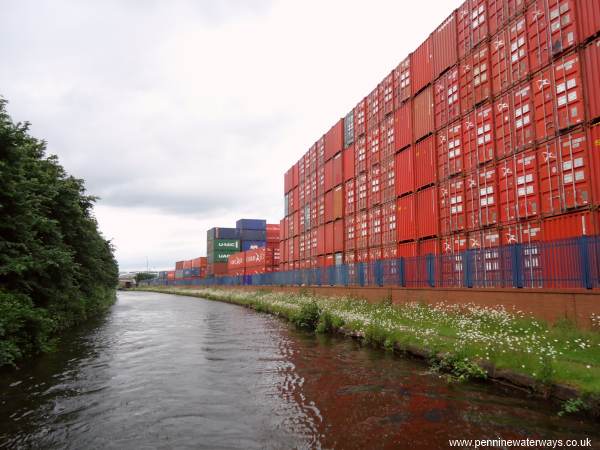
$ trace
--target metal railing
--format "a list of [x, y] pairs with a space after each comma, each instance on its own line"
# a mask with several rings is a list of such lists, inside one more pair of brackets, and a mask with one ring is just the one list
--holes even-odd
[[589, 289], [600, 288], [600, 236], [584, 236], [576, 238], [546, 242], [519, 244], [468, 250], [452, 254], [405, 257], [317, 268], [232, 277], [228, 276], [202, 279], [185, 279], [173, 280], [157, 279], [149, 281], [148, 285], [175, 285], [220, 286], [241, 285], [264, 286], [286, 285], [299, 286], [381, 286], [416, 288], [540, 288], [552, 289], [581, 288]]

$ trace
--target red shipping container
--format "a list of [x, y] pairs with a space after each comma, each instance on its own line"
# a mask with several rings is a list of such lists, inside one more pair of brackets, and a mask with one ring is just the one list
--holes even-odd
[[316, 255], [322, 255], [326, 253], [325, 248], [325, 225], [320, 225], [317, 229], [317, 240]]
[[505, 91], [515, 84], [526, 78], [530, 72], [529, 53], [526, 21], [526, 17], [520, 16], [506, 28], [501, 30], [492, 40], [490, 48], [491, 54], [491, 63], [492, 85], [493, 94], [498, 95]]
[[534, 72], [547, 65], [553, 57], [578, 44], [576, 16], [576, 0], [536, 0], [527, 10], [527, 21], [531, 68]]
[[368, 211], [362, 211], [358, 213], [357, 212], [355, 221], [356, 227], [356, 245], [358, 249], [363, 249], [368, 247], [368, 236], [369, 228]]
[[394, 111], [394, 70], [389, 75], [385, 77], [380, 86], [381, 95], [380, 102], [382, 106], [384, 116]]
[[554, 215], [565, 212], [570, 209], [592, 205], [593, 189], [598, 190], [598, 183], [593, 184], [592, 169], [590, 158], [591, 152], [590, 143], [587, 138], [585, 130], [578, 130], [561, 136], [538, 147], [538, 157], [541, 198], [541, 210], [543, 214]]
[[382, 259], [396, 259], [397, 257], [397, 247], [396, 243], [391, 245], [387, 245], [383, 247], [382, 246], [381, 253]]
[[465, 251], [467, 246], [467, 240], [465, 234], [454, 234], [440, 239], [440, 254], [445, 256], [438, 259], [436, 271], [440, 280], [436, 285], [441, 287], [448, 286], [462, 286], [464, 282], [464, 277], [463, 256], [461, 253]]
[[334, 226], [333, 222], [330, 222], [325, 225], [324, 239], [324, 243], [325, 253], [330, 254], [328, 253], [333, 253], [334, 249]]
[[437, 150], [438, 168], [439, 179], [444, 180], [450, 177], [463, 172], [465, 168], [463, 146], [462, 141], [463, 137], [462, 126], [461, 122], [455, 122], [437, 133], [438, 146]]
[[316, 145], [317, 151], [317, 167], [323, 167], [325, 162], [325, 135], [324, 135], [317, 141]]
[[534, 143], [535, 135], [531, 85], [529, 82], [525, 82], [497, 99], [494, 104], [495, 117], [496, 153], [497, 158], [501, 159], [530, 146]]
[[412, 91], [413, 95], [419, 92], [424, 87], [433, 81], [433, 75], [432, 50], [431, 37], [428, 37], [410, 56], [411, 59], [410, 64], [411, 72], [410, 81], [412, 85]]
[[392, 201], [386, 203], [382, 205], [382, 235], [381, 240], [382, 244], [386, 245], [391, 244], [396, 244], [397, 240], [397, 230], [396, 226], [397, 214], [397, 205], [396, 201]]
[[354, 130], [355, 134], [354, 139], [355, 143], [358, 139], [358, 137], [364, 135], [366, 131], [366, 121], [367, 117], [366, 110], [366, 98], [358, 103], [354, 109]]
[[533, 80], [536, 130], [536, 139], [540, 141], [555, 136], [561, 130], [585, 122], [585, 107], [582, 86], [582, 72], [578, 52], [557, 59], [545, 70], [535, 75]]
[[331, 222], [334, 220], [333, 213], [333, 191], [330, 191], [325, 194], [324, 199], [324, 222], [326, 223]]
[[371, 128], [367, 131], [367, 167], [371, 165], [376, 164], [380, 161], [380, 131], [379, 126]]
[[333, 219], [343, 218], [344, 213], [344, 200], [343, 195], [344, 191], [342, 186], [337, 186], [333, 191]]
[[[192, 268], [206, 268], [207, 266], [207, 257], [199, 257], [192, 260]], [[279, 241], [279, 227], [277, 230], [277, 238]]]
[[377, 247], [373, 248], [369, 248], [369, 252], [368, 261], [371, 262], [377, 261], [381, 259], [382, 257], [382, 251], [381, 247]]
[[347, 264], [354, 264], [356, 261], [356, 253], [353, 251], [346, 251], [344, 254], [344, 263]]
[[292, 188], [296, 188], [298, 186], [299, 182], [299, 166], [297, 162], [292, 168]]
[[[311, 252], [307, 251], [307, 235], [308, 234], [304, 233], [299, 236], [299, 255], [300, 259], [306, 258], [307, 256], [307, 252], [308, 254]], [[309, 237], [309, 241], [310, 243], [310, 239]]]
[[342, 154], [340, 153], [333, 158], [333, 181], [332, 183], [333, 187], [341, 185], [343, 182], [343, 161]]
[[395, 200], [396, 196], [395, 169], [395, 160], [394, 156], [383, 160], [381, 164], [381, 173], [380, 177], [381, 193], [381, 202], [384, 203], [389, 202]]
[[469, 171], [473, 170], [482, 164], [488, 163], [494, 159], [495, 150], [494, 127], [494, 113], [492, 105], [486, 103], [479, 106], [473, 111], [466, 116], [463, 122], [463, 130], [462, 145], [464, 156], [466, 170]]
[[470, 230], [477, 229], [497, 224], [499, 219], [498, 200], [497, 172], [495, 166], [487, 166], [470, 173], [465, 179], [466, 195], [467, 227]]
[[600, 8], [597, 0], [578, 0], [577, 3], [578, 12], [577, 17], [580, 42], [582, 42], [594, 35], [600, 30]]
[[293, 224], [293, 232], [294, 233], [290, 232], [290, 236], [296, 236], [298, 235], [300, 231], [299, 226], [299, 212], [295, 212], [293, 216], [293, 220], [289, 222], [291, 223], [289, 224]]
[[458, 49], [459, 60], [471, 53], [478, 44], [487, 38], [489, 34], [488, 19], [487, 0], [466, 0], [457, 10]]
[[491, 98], [492, 90], [491, 80], [492, 76], [489, 46], [487, 42], [480, 45], [471, 53], [466, 58], [460, 65], [460, 102], [463, 113], [466, 113], [482, 102]]
[[170, 280], [174, 280], [175, 278], [175, 271], [168, 271], [167, 274], [167, 279]]
[[333, 252], [344, 252], [344, 219], [339, 219], [334, 222], [333, 233], [334, 233], [333, 242]]
[[535, 149], [518, 154], [499, 162], [497, 167], [498, 173], [498, 182], [500, 202], [500, 219], [502, 223], [510, 223], [522, 219], [530, 218], [536, 216], [540, 213], [539, 200], [539, 184], [536, 153]]
[[231, 274], [232, 271], [242, 269], [245, 267], [246, 259], [245, 260], [246, 254], [245, 252], [238, 252], [240, 253], [235, 253], [229, 256], [227, 263], [228, 268], [228, 272]]
[[184, 268], [184, 261], [179, 261], [175, 263], [175, 269], [178, 270], [183, 270]]
[[379, 102], [378, 87], [377, 87], [367, 95], [366, 100], [367, 124], [367, 131], [368, 131], [374, 128], [378, 128], [379, 123], [382, 117], [382, 113]]
[[416, 193], [416, 206], [417, 228], [417, 238], [421, 238], [438, 235], [439, 229], [439, 213], [437, 197], [437, 190], [435, 187], [431, 187]]
[[357, 175], [362, 172], [364, 172], [367, 168], [367, 153], [366, 136], [361, 136], [357, 138], [355, 143], [356, 147], [355, 156], [355, 171]]
[[396, 223], [397, 231], [397, 238], [399, 242], [411, 240], [414, 240], [416, 236], [415, 197], [416, 199], [416, 193], [399, 198], [397, 201], [397, 209], [396, 207], [397, 215]]
[[410, 56], [403, 60], [394, 71], [394, 81], [395, 103], [395, 109], [397, 109], [412, 96], [410, 77]]
[[347, 215], [344, 220], [344, 244], [345, 250], [354, 250], [356, 247], [356, 235], [357, 229], [356, 225], [355, 215]]
[[368, 205], [367, 201], [368, 191], [368, 187], [367, 174], [363, 173], [358, 175], [356, 179], [356, 187], [355, 196], [357, 196], [357, 204], [358, 210], [366, 209]]
[[456, 178], [441, 182], [438, 188], [439, 202], [440, 230], [442, 235], [447, 235], [464, 230], [466, 225], [466, 209], [465, 184], [463, 178]]
[[354, 144], [346, 148], [343, 152], [343, 181], [345, 182], [354, 178], [355, 176], [355, 148]]
[[369, 226], [368, 239], [368, 243], [369, 247], [377, 247], [381, 246], [382, 230], [382, 221], [381, 206], [370, 208], [368, 216]]
[[457, 45], [457, 34], [456, 13], [454, 12], [432, 33], [433, 61], [433, 79], [437, 78], [444, 70], [454, 65], [458, 62]]
[[600, 67], [600, 39], [597, 39], [587, 46], [586, 46], [583, 52], [583, 61], [585, 73], [584, 79], [585, 97], [587, 98], [588, 106], [588, 119], [593, 120], [600, 117], [600, 89], [597, 87], [600, 86], [600, 72], [597, 67]]
[[356, 211], [355, 204], [355, 180], [346, 181], [344, 191], [345, 189], [345, 214], [352, 214]]
[[[501, 230], [501, 237], [502, 245], [523, 244], [529, 244], [541, 241], [543, 237], [542, 230], [542, 223], [536, 220], [521, 222], [505, 225]], [[525, 257], [529, 255], [534, 256], [535, 254], [529, 251], [525, 253]], [[539, 262], [534, 265], [539, 267]]]
[[461, 112], [459, 92], [459, 71], [456, 65], [440, 77], [434, 84], [434, 105], [435, 129], [438, 129], [457, 119], [461, 116]]
[[318, 240], [319, 235], [318, 231], [318, 227], [316, 227], [311, 230], [310, 235], [310, 256], [317, 256], [318, 252], [318, 246], [319, 244]]
[[593, 236], [600, 233], [600, 216], [598, 211], [587, 211], [575, 212], [547, 218], [543, 221], [543, 240], [549, 241], [586, 236]]
[[394, 112], [395, 138], [395, 150], [403, 149], [411, 144], [412, 140], [412, 121], [411, 117], [412, 113], [412, 105], [410, 101], [406, 101]]
[[[440, 250], [441, 254], [446, 255], [450, 255], [457, 254], [461, 253], [467, 249], [467, 239], [464, 233], [454, 234], [440, 238]], [[462, 262], [462, 260], [458, 258], [457, 262]], [[460, 270], [462, 273], [462, 268]]]
[[440, 253], [439, 245], [439, 241], [437, 238], [435, 238], [419, 241], [418, 246], [418, 256], [432, 255], [436, 255]]
[[344, 121], [345, 120], [341, 119], [326, 133], [324, 143], [324, 157], [326, 161], [330, 159], [335, 155], [342, 150], [343, 146], [344, 125]]
[[413, 110], [413, 118], [412, 125], [413, 123], [414, 140], [417, 141], [424, 136], [430, 133], [434, 130], [434, 123], [433, 110], [434, 112], [432, 89], [430, 86], [416, 96], [412, 102]]
[[317, 167], [317, 176], [316, 180], [317, 184], [317, 195], [320, 196], [324, 194], [325, 192], [325, 166], [323, 165]]
[[299, 259], [299, 237], [295, 237], [293, 240], [293, 260], [296, 261]]
[[317, 200], [317, 208], [318, 214], [317, 221], [318, 225], [323, 225], [325, 222], [325, 197], [323, 196], [319, 196]]
[[381, 192], [380, 188], [381, 176], [381, 168], [379, 164], [378, 164], [371, 167], [368, 174], [368, 186], [367, 207], [371, 207], [381, 203]]
[[324, 170], [324, 188], [323, 192], [327, 192], [331, 190], [334, 186], [333, 175], [333, 160], [330, 160], [325, 163]]
[[414, 149], [414, 187], [417, 189], [433, 184], [437, 181], [436, 159], [435, 136], [431, 136], [415, 144]]
[[400, 243], [397, 247], [397, 258], [411, 258], [417, 256], [417, 242], [412, 242]]
[[383, 119], [380, 126], [380, 151], [382, 159], [392, 157], [394, 156], [396, 148], [395, 143], [395, 119], [393, 114], [390, 114]]
[[500, 231], [496, 228], [489, 228], [491, 229], [473, 231], [468, 234], [468, 249], [491, 249], [500, 247], [501, 241], [501, 236]]
[[519, 16], [523, 14], [526, 6], [532, 0], [488, 0], [488, 6], [489, 10], [488, 15], [490, 35], [494, 35], [499, 30], [508, 25], [509, 21], [513, 19], [515, 16]]
[[597, 182], [592, 183], [592, 200], [595, 205], [600, 205], [600, 185], [597, 181], [600, 176], [600, 123], [597, 123], [589, 128], [590, 135], [589, 139], [589, 143], [591, 163], [594, 180]]
[[359, 263], [364, 263], [369, 262], [369, 250], [367, 249], [361, 249], [356, 251], [356, 262]]
[[414, 186], [413, 153], [413, 147], [408, 147], [396, 154], [395, 171], [396, 169], [395, 181], [396, 195], [401, 196], [414, 190]]

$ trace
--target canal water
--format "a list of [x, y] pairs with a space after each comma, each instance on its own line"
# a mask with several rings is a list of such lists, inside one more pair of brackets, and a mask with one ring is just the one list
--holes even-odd
[[595, 424], [558, 416], [550, 405], [485, 384], [450, 384], [428, 371], [421, 363], [362, 346], [349, 339], [313, 335], [296, 330], [279, 319], [233, 305], [186, 297], [140, 292], [122, 292], [108, 316], [64, 336], [58, 352], [39, 357], [17, 371], [0, 375], [0, 448], [144, 449], [157, 448], [231, 449], [348, 448], [448, 449], [448, 439], [491, 439], [495, 438], [566, 439], [591, 438], [595, 446], [600, 442], [600, 431]]

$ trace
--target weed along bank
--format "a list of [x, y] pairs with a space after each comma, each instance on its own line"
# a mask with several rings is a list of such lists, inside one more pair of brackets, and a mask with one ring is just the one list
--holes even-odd
[[[362, 340], [367, 343], [424, 359], [435, 370], [449, 374], [459, 380], [476, 379], [487, 379], [525, 389], [533, 394], [553, 399], [564, 406], [579, 405], [581, 410], [596, 416], [600, 414], [600, 335], [597, 331], [580, 331], [567, 321], [551, 325], [519, 311], [510, 311], [501, 307], [487, 307], [473, 303], [461, 305], [440, 302], [434, 305], [413, 302], [402, 305], [393, 305], [388, 301], [376, 303], [349, 297], [332, 299], [304, 292], [296, 293], [265, 290], [253, 291], [228, 288], [224, 289], [184, 287], [147, 287], [143, 289], [235, 303], [286, 318], [301, 327], [323, 332], [337, 332]], [[600, 327], [600, 315], [594, 319]]]

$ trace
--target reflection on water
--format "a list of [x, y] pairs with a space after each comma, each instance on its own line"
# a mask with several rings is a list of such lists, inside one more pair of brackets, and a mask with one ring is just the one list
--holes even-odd
[[559, 417], [544, 403], [508, 395], [486, 385], [449, 385], [430, 373], [421, 364], [363, 347], [347, 339], [314, 336], [297, 331], [277, 319], [228, 304], [150, 293], [120, 293], [118, 302], [106, 319], [89, 325], [65, 337], [60, 352], [36, 359], [16, 373], [2, 375], [0, 390], [0, 446], [46, 448], [240, 448], [446, 448], [448, 439], [505, 437], [554, 438], [592, 437], [593, 442], [600, 442], [599, 432], [590, 424]]

